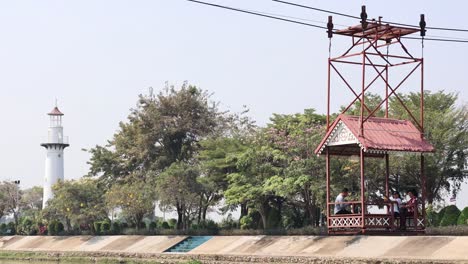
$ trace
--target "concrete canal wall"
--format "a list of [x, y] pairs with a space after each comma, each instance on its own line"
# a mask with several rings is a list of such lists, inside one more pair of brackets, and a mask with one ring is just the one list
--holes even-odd
[[[468, 263], [468, 237], [440, 236], [415, 236], [411, 237], [399, 236], [215, 236], [200, 246], [187, 253], [182, 254], [195, 258], [200, 258], [212, 256], [223, 256], [238, 257], [247, 256], [260, 257], [264, 256], [273, 257], [310, 258], [310, 257], [347, 259], [360, 258], [395, 260], [424, 260]], [[185, 236], [72, 236], [66, 237], [56, 236], [5, 236], [0, 238], [0, 251], [68, 252], [103, 253], [107, 256], [113, 253], [126, 254], [133, 257], [141, 253], [144, 257], [159, 256], [170, 257], [171, 253], [164, 253], [164, 251], [184, 240]], [[180, 256], [181, 252], [174, 255]]]

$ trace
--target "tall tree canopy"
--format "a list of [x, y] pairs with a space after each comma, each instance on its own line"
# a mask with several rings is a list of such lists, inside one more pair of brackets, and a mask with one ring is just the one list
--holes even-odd
[[[456, 194], [459, 190], [461, 184], [468, 176], [468, 171], [466, 170], [468, 149], [468, 111], [467, 105], [457, 106], [458, 95], [454, 93], [446, 93], [442, 91], [434, 93], [425, 90], [425, 107], [424, 111], [425, 117], [424, 123], [426, 139], [435, 146], [435, 153], [430, 155], [425, 155], [426, 167], [425, 171], [427, 180], [427, 199], [430, 204], [443, 198], [442, 195], [447, 191]], [[398, 163], [395, 159], [393, 164], [397, 165], [397, 172], [400, 180], [400, 184], [406, 186], [414, 186], [420, 189], [419, 172], [418, 167], [419, 157], [408, 155], [398, 159]], [[418, 117], [420, 112], [419, 101], [420, 97], [420, 93], [411, 93], [404, 95], [399, 95], [413, 113]], [[391, 100], [391, 113], [393, 117], [411, 120], [407, 113], [396, 100]]]
[[[89, 176], [99, 176], [107, 184], [113, 183], [117, 180], [124, 178], [136, 170], [161, 172], [173, 163], [186, 161], [191, 159], [199, 146], [199, 141], [208, 135], [216, 133], [225, 116], [218, 109], [216, 103], [210, 101], [210, 95], [205, 91], [201, 90], [194, 86], [184, 84], [180, 89], [169, 87], [157, 94], [140, 95], [136, 108], [132, 109], [127, 122], [121, 122], [119, 130], [109, 142], [107, 146], [97, 146], [89, 150], [92, 156], [89, 162], [90, 166]], [[143, 172], [142, 177], [146, 176]]]

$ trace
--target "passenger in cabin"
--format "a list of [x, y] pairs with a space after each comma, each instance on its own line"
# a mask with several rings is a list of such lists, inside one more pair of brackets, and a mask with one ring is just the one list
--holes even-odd
[[334, 213], [335, 215], [344, 214], [351, 214], [351, 212], [349, 209], [349, 204], [345, 203], [346, 201], [345, 197], [346, 198], [349, 194], [349, 190], [347, 188], [343, 188], [342, 192], [337, 196], [335, 202]]
[[400, 207], [400, 229], [405, 231], [406, 227], [406, 220], [407, 216], [413, 216], [415, 212], [417, 204], [417, 194], [416, 190], [413, 189], [409, 191], [408, 190], [407, 194], [410, 198], [407, 202]]
[[394, 202], [393, 205], [393, 212], [395, 217], [401, 216], [400, 215], [400, 208], [402, 204], [402, 201], [399, 192], [395, 191], [392, 194], [391, 198], [390, 196], [390, 201]]

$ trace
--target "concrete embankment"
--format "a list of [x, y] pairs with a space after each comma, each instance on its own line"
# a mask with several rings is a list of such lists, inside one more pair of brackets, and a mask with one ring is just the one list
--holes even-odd
[[468, 237], [438, 236], [416, 236], [412, 237], [396, 236], [215, 236], [200, 246], [187, 253], [164, 253], [164, 251], [184, 240], [185, 236], [71, 236], [67, 237], [39, 236], [6, 236], [0, 238], [0, 249], [4, 252], [36, 252], [40, 254], [48, 252], [57, 257], [69, 255], [78, 256], [133, 258], [160, 260], [165, 263], [174, 263], [186, 259], [198, 259], [205, 263], [239, 263], [243, 262], [274, 263], [360, 263], [364, 262], [375, 263], [385, 262], [412, 263], [468, 263]]

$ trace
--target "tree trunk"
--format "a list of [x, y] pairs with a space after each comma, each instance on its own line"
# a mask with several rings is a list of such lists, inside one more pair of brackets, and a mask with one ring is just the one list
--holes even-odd
[[135, 216], [136, 226], [136, 230], [139, 231], [141, 222], [142, 222], [143, 216], [144, 215], [136, 214]]
[[[200, 195], [199, 205], [197, 215], [197, 223], [200, 224], [202, 219], [202, 215], [203, 201], [203, 195], [204, 194]], [[204, 221], [204, 218], [203, 219]]]
[[311, 203], [311, 196], [308, 185], [306, 185], [304, 190], [303, 192], [304, 206], [304, 210], [306, 214], [306, 218], [305, 223], [306, 225], [311, 224], [313, 225], [313, 219], [314, 215], [313, 210]]
[[259, 210], [258, 210], [260, 214], [262, 220], [263, 228], [264, 230], [268, 229], [267, 223], [268, 205], [268, 201], [264, 201], [260, 207], [259, 205]]
[[312, 194], [312, 198], [310, 206], [311, 208], [311, 223], [314, 227], [318, 226], [318, 218], [316, 202], [316, 198], [314, 194]]
[[205, 206], [204, 207], [202, 213], [202, 219], [205, 223], [206, 219], [207, 211], [209, 206], [207, 205]]
[[247, 215], [248, 214], [248, 210], [247, 203], [241, 203], [240, 206], [241, 211], [240, 209], [239, 225], [240, 224], [240, 220], [242, 217]]
[[15, 212], [13, 212], [15, 227], [16, 233], [18, 230], [18, 214]]
[[182, 205], [178, 202], [176, 203], [177, 215], [178, 215], [177, 224], [176, 226], [177, 230], [181, 230], [183, 228], [184, 214], [184, 209]]
[[66, 218], [66, 224], [65, 222], [66, 226], [66, 230], [69, 231], [71, 230], [71, 220], [68, 218]]
[[267, 221], [266, 212], [262, 209], [263, 210], [259, 210], [259, 212], [261, 216], [263, 228], [265, 231], [267, 228]]

